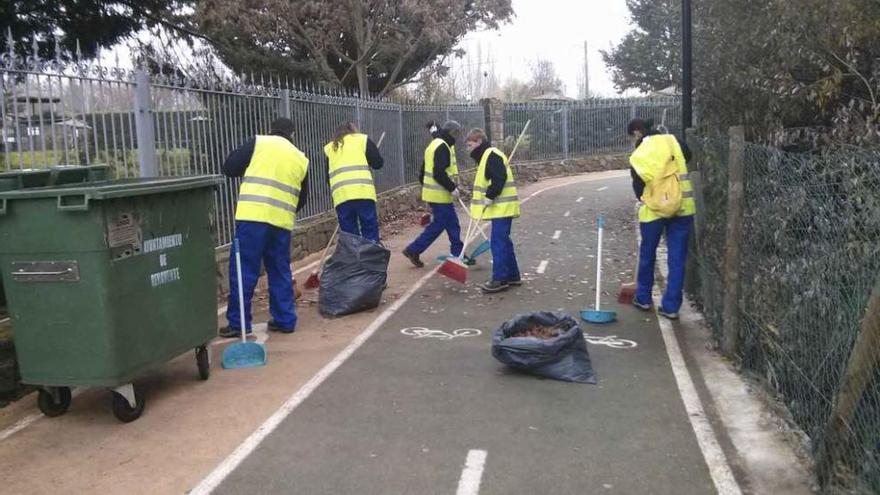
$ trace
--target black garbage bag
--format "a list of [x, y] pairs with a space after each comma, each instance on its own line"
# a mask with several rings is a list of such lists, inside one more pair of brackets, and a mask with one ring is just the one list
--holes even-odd
[[[596, 375], [592, 367], [582, 330], [575, 319], [563, 313], [551, 312], [536, 312], [517, 316], [504, 324], [494, 332], [492, 343], [492, 355], [500, 362], [514, 368], [545, 377], [564, 381], [593, 384], [597, 383]], [[536, 327], [552, 328], [554, 335], [558, 330], [558, 336], [546, 339], [533, 336], [512, 336]]]
[[374, 308], [379, 305], [387, 278], [387, 269], [391, 254], [389, 250], [378, 244], [364, 238], [340, 231], [335, 253], [327, 260], [320, 277], [319, 310], [323, 316], [340, 316]]

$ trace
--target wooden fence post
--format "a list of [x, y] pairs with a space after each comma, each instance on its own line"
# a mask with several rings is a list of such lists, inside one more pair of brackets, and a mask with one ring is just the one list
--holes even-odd
[[739, 317], [738, 304], [740, 263], [741, 265], [744, 197], [743, 183], [745, 146], [744, 127], [736, 126], [729, 129], [730, 146], [729, 150], [728, 179], [727, 228], [726, 234], [724, 268], [724, 295], [722, 313], [722, 350], [728, 357], [733, 358], [738, 350], [739, 334]]
[[845, 457], [846, 450], [853, 448], [852, 442], [850, 424], [857, 407], [873, 377], [880, 362], [880, 282], [877, 282], [872, 290], [858, 336], [851, 353], [842, 379], [833, 401], [833, 408], [827, 422], [819, 457], [819, 476], [825, 485], [841, 469], [845, 471], [850, 464]]

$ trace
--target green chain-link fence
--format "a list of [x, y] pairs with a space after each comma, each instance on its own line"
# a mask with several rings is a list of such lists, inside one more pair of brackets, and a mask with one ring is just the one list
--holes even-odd
[[[796, 423], [809, 437], [823, 487], [827, 493], [880, 493], [880, 320], [879, 314], [870, 326], [869, 299], [880, 277], [880, 150], [845, 148], [813, 154], [794, 154], [746, 143], [743, 156], [743, 222], [737, 310], [739, 317], [735, 354], [744, 371], [758, 378], [785, 403]], [[728, 212], [728, 170], [730, 147], [725, 139], [699, 139], [696, 143], [702, 202], [699, 214], [691, 291], [718, 341], [722, 341], [722, 304], [725, 287], [724, 262]]]

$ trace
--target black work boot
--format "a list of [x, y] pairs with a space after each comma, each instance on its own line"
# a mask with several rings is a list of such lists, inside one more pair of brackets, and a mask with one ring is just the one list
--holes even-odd
[[485, 283], [480, 286], [481, 290], [485, 293], [495, 293], [504, 291], [510, 289], [510, 284], [505, 281], [500, 281], [492, 280]]
[[402, 253], [406, 258], [408, 258], [415, 267], [420, 268], [424, 267], [424, 263], [420, 259], [419, 254], [413, 253], [405, 249]]

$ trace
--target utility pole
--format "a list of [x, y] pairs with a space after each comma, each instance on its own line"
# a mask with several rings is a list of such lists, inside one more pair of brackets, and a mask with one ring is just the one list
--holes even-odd
[[588, 100], [590, 96], [589, 83], [589, 75], [588, 52], [588, 43], [585, 39], [584, 44], [584, 99]]
[[681, 135], [684, 136], [686, 129], [692, 127], [692, 29], [691, 6], [691, 0], [682, 0], [682, 109], [682, 131]]

